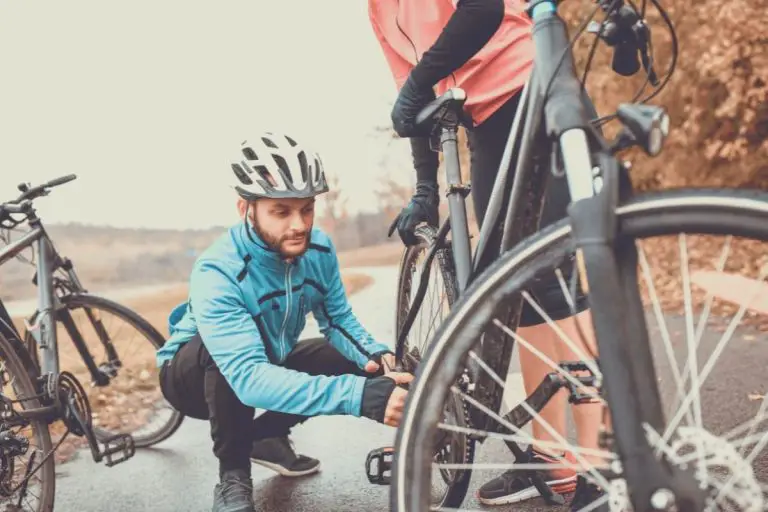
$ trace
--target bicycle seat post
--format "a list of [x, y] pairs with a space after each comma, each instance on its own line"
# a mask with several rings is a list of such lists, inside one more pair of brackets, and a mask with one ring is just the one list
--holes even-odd
[[458, 145], [458, 135], [459, 118], [458, 113], [449, 108], [443, 115], [439, 123], [441, 130], [440, 144], [445, 160], [447, 190], [446, 195], [448, 201], [453, 253], [456, 270], [458, 291], [462, 294], [468, 283], [471, 270], [471, 249], [469, 241], [468, 225], [466, 213], [465, 197], [469, 194], [470, 186], [462, 184]]

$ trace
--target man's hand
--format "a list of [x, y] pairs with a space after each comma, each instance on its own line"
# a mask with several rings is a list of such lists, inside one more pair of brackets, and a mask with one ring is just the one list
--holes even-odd
[[401, 421], [405, 404], [407, 397], [408, 391], [400, 386], [402, 384], [408, 385], [413, 379], [413, 375], [406, 373], [389, 372], [386, 376], [393, 379], [397, 384], [390, 396], [386, 406], [383, 423], [390, 426], [398, 427]]
[[432, 129], [431, 125], [426, 127], [422, 130], [418, 130], [415, 125], [416, 116], [428, 103], [436, 98], [433, 88], [422, 88], [417, 85], [410, 75], [400, 90], [391, 113], [391, 118], [395, 132], [401, 137], [407, 137], [426, 136], [430, 134]]
[[[394, 370], [396, 363], [394, 354], [386, 353], [381, 356], [381, 360], [383, 364], [384, 368], [384, 375], [388, 374]], [[370, 359], [365, 365], [364, 370], [369, 373], [375, 373], [380, 370], [380, 365], [376, 362]]]
[[422, 181], [416, 183], [416, 191], [409, 203], [394, 220], [388, 231], [388, 236], [391, 236], [396, 228], [403, 243], [407, 246], [417, 245], [418, 241], [414, 233], [415, 228], [421, 223], [425, 223], [436, 228], [439, 220], [438, 205], [439, 205], [438, 184], [434, 182]]

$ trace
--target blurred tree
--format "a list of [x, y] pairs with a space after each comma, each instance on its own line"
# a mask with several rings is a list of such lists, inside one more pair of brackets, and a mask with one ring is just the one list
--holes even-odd
[[343, 191], [339, 183], [338, 175], [333, 175], [328, 179], [329, 191], [321, 196], [319, 201], [318, 222], [321, 228], [327, 233], [331, 234], [338, 228], [340, 223], [344, 222], [348, 217], [348, 208], [347, 210], [348, 198], [342, 196]]

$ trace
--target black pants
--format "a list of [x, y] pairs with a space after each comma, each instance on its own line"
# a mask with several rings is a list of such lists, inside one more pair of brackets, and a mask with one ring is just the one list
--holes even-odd
[[[249, 469], [251, 446], [254, 440], [288, 435], [292, 427], [304, 421], [309, 417], [269, 411], [254, 419], [255, 410], [240, 401], [224, 378], [202, 342], [198, 334], [179, 349], [174, 358], [163, 365], [160, 372], [160, 383], [163, 394], [170, 404], [186, 416], [210, 421], [214, 455], [219, 459], [220, 470]], [[367, 375], [328, 343], [324, 338], [314, 338], [299, 343], [289, 355], [283, 365], [287, 368], [313, 375], [337, 375], [348, 374]]]
[[[509, 100], [481, 124], [468, 131], [468, 143], [470, 151], [470, 170], [474, 208], [478, 225], [482, 225], [505, 148], [519, 103], [521, 92]], [[557, 320], [571, 316], [571, 310], [564, 296], [556, 276], [553, 271], [549, 276], [544, 276], [536, 288], [529, 291], [552, 319]], [[544, 202], [540, 227], [545, 227], [567, 216], [567, 208], [570, 202], [570, 197], [567, 181], [564, 177], [550, 179]], [[521, 327], [539, 324], [546, 321], [525, 301], [520, 320]], [[478, 267], [481, 272], [498, 257], [498, 249], [495, 254], [490, 251]], [[494, 233], [489, 240], [489, 248], [498, 248], [501, 243], [501, 233]], [[582, 294], [576, 297], [576, 312], [586, 310], [586, 299]], [[597, 116], [591, 101], [586, 96], [584, 100], [589, 112]], [[567, 284], [571, 271], [570, 266], [562, 268]], [[511, 186], [511, 175], [507, 185]]]

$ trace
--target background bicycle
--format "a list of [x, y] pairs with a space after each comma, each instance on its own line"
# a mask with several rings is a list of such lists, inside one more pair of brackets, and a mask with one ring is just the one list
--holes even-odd
[[[6, 232], [7, 245], [0, 250], [0, 265], [32, 247], [37, 269], [33, 281], [38, 288], [38, 310], [26, 318], [22, 329], [18, 329], [0, 302], [0, 351], [3, 410], [0, 425], [0, 496], [9, 509], [52, 510], [55, 489], [53, 452], [72, 434], [89, 446], [94, 460], [110, 466], [133, 457], [136, 447], [151, 446], [167, 438], [177, 430], [183, 417], [166, 404], [159, 389], [154, 352], [165, 342], [163, 336], [150, 324], [136, 313], [108, 299], [89, 294], [78, 278], [72, 262], [57, 252], [33, 206], [33, 200], [49, 193], [52, 188], [76, 179], [70, 174], [38, 186], [20, 185], [21, 194], [17, 199], [0, 205], [0, 225]], [[8, 233], [23, 223], [29, 227], [29, 231], [13, 240], [8, 239]]]

